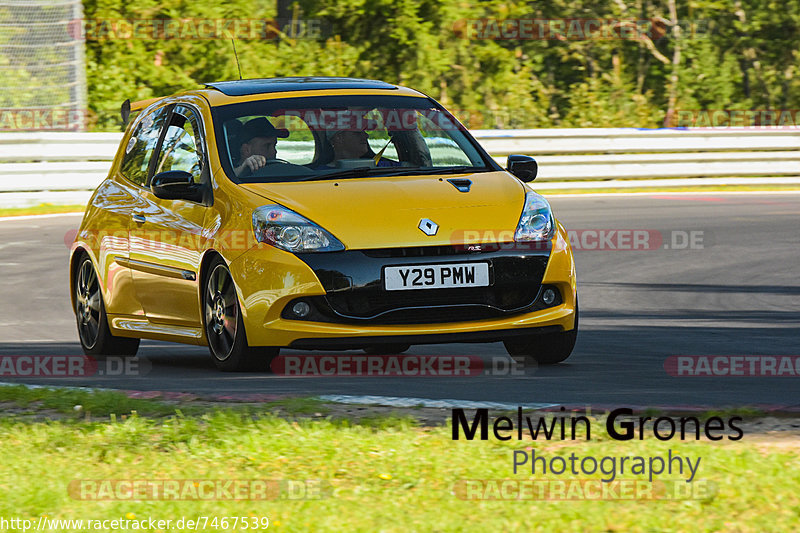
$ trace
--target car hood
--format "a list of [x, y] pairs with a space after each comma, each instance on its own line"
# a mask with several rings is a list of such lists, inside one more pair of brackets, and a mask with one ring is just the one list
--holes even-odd
[[[458, 244], [473, 242], [507, 241], [512, 239], [522, 211], [526, 188], [515, 178], [503, 171], [473, 174], [382, 177], [320, 181], [246, 184], [240, 186], [273, 202], [289, 208], [331, 232], [349, 249], [357, 249]], [[422, 219], [429, 219], [439, 225], [435, 236], [426, 235], [419, 227]], [[460, 192], [448, 179], [465, 179], [473, 181], [469, 192]]]

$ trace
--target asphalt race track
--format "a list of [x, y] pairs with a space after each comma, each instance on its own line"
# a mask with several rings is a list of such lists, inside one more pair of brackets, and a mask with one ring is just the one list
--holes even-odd
[[[665, 359], [678, 355], [800, 355], [800, 194], [703, 194], [685, 195], [663, 193], [634, 196], [557, 197], [550, 200], [557, 216], [586, 246], [576, 251], [582, 324], [575, 351], [565, 364], [539, 368], [522, 375], [484, 375], [477, 377], [294, 378], [267, 374], [221, 374], [213, 367], [206, 348], [145, 341], [139, 351], [139, 375], [118, 376], [100, 375], [87, 378], [0, 378], [4, 381], [141, 390], [180, 391], [203, 394], [368, 395], [505, 402], [514, 404], [541, 403], [610, 406], [736, 406], [747, 405], [800, 406], [800, 377], [672, 377], [664, 370]], [[0, 221], [0, 291], [3, 311], [0, 317], [0, 355], [81, 354], [67, 290], [68, 283], [66, 235], [80, 224], [78, 215]], [[420, 355], [477, 355], [488, 361], [506, 357], [502, 343], [414, 346], [409, 353]], [[619, 234], [599, 234], [599, 230], [646, 230], [648, 249], [618, 250]], [[590, 249], [602, 242], [603, 249]]]

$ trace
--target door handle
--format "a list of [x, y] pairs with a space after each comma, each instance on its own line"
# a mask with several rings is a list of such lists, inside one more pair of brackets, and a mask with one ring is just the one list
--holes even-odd
[[138, 214], [133, 214], [132, 217], [134, 221], [138, 223], [142, 223], [146, 222], [146, 218], [144, 215]]

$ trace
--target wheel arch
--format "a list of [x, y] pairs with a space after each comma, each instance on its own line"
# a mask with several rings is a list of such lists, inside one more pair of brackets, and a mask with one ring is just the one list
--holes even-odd
[[97, 272], [96, 266], [88, 250], [82, 246], [77, 246], [72, 252], [70, 256], [69, 273], [69, 290], [71, 306], [74, 313], [75, 307], [75, 277], [77, 268], [84, 257], [88, 257], [95, 268], [95, 272]]
[[228, 263], [220, 252], [215, 249], [211, 248], [203, 253], [200, 264], [197, 277], [198, 283], [198, 293], [199, 303], [202, 304], [203, 292], [203, 288], [210, 264], [217, 258], [221, 259], [227, 266]]
[[207, 341], [205, 331], [204, 295], [206, 279], [208, 275], [211, 264], [217, 257], [227, 265], [228, 263], [220, 252], [216, 249], [210, 248], [203, 253], [197, 275], [197, 300], [203, 334], [203, 338]]

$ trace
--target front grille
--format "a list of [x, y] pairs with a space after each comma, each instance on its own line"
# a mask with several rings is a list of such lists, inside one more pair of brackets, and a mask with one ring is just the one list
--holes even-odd
[[[527, 313], [562, 304], [562, 298], [557, 288], [552, 285], [543, 285], [540, 290], [539, 294], [534, 296], [532, 304], [527, 304], [511, 311], [506, 311], [483, 304], [471, 304], [455, 303], [445, 304], [440, 301], [433, 305], [426, 307], [399, 307], [383, 311], [380, 315], [368, 317], [358, 317], [354, 315], [335, 311], [330, 304], [331, 297], [327, 296], [306, 297], [293, 300], [285, 307], [282, 316], [288, 319], [300, 319], [290, 311], [297, 301], [303, 301], [309, 304], [312, 310], [310, 314], [302, 318], [302, 320], [342, 323], [365, 323], [385, 325], [446, 323], [488, 319], [522, 313]], [[547, 287], [556, 291], [556, 299], [548, 305], [542, 301], [541, 294]]]
[[454, 246], [446, 246], [413, 247], [382, 249], [364, 250], [362, 253], [368, 257], [377, 258], [391, 258], [414, 257], [435, 257], [462, 254], [466, 251], [464, 247]]
[[439, 323], [462, 322], [495, 318], [506, 314], [496, 310], [481, 306], [467, 306], [461, 307], [452, 306], [440, 308], [405, 309], [396, 310], [369, 321], [373, 324], [390, 325], [429, 324]]
[[[488, 250], [482, 244], [480, 249], [465, 250], [464, 246], [439, 246], [350, 251], [322, 254], [303, 254], [299, 256], [312, 267], [327, 291], [326, 295], [303, 299], [312, 304], [313, 314], [303, 319], [345, 323], [353, 322], [377, 324], [414, 324], [479, 320], [534, 310], [539, 303], [537, 299], [549, 255], [549, 250], [522, 251], [503, 249], [496, 245]], [[387, 266], [474, 262], [488, 262], [490, 283], [488, 287], [453, 288], [385, 291], [383, 281], [383, 268]]]
[[539, 289], [538, 285], [521, 288], [516, 286], [442, 289], [427, 289], [412, 291], [385, 291], [379, 288], [347, 291], [326, 295], [327, 302], [334, 311], [342, 315], [364, 318], [372, 317], [395, 309], [417, 307], [474, 305], [494, 307], [501, 312], [521, 308], [531, 304], [535, 299]]

